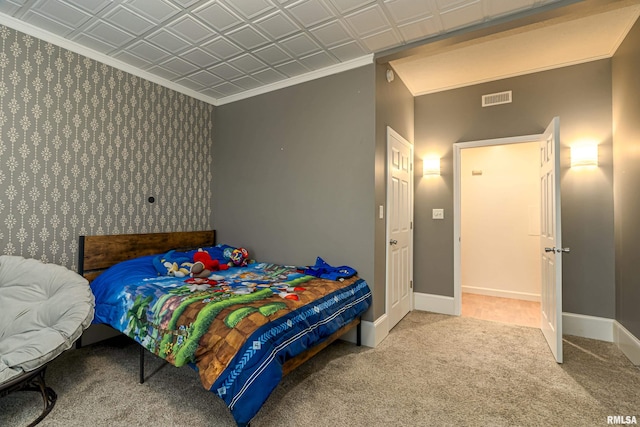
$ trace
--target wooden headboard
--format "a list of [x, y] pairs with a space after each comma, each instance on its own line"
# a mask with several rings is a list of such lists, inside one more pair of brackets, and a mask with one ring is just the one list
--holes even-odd
[[172, 249], [192, 249], [200, 247], [215, 245], [215, 230], [178, 232], [135, 234], [107, 235], [80, 236], [79, 243], [78, 273], [91, 282], [96, 277], [107, 268], [120, 262], [141, 256], [164, 253]]

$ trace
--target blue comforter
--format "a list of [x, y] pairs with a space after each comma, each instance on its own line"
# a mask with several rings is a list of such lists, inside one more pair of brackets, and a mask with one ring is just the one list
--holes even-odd
[[96, 301], [95, 323], [105, 323], [133, 338], [150, 351], [177, 366], [188, 364], [198, 371], [203, 386], [224, 400], [239, 426], [245, 425], [254, 417], [281, 379], [283, 363], [317, 344], [365, 312], [371, 304], [371, 292], [366, 282], [356, 276], [331, 280], [306, 274], [304, 269], [265, 263], [256, 263], [243, 267], [214, 272], [207, 278], [160, 276], [154, 266], [154, 256], [146, 256], [118, 264], [100, 275], [91, 285]]

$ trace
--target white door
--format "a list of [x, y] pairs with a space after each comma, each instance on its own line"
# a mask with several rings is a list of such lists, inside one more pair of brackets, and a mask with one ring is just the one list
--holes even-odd
[[541, 236], [540, 249], [542, 262], [541, 307], [541, 329], [558, 364], [563, 362], [562, 337], [562, 253], [570, 251], [561, 247], [560, 182], [558, 174], [560, 169], [559, 150], [559, 118], [555, 117], [546, 129], [540, 144], [540, 152], [541, 170], [540, 174], [541, 204]]
[[386, 309], [389, 320], [389, 329], [393, 328], [412, 308], [413, 304], [412, 276], [413, 270], [413, 145], [403, 138], [391, 128], [387, 126], [387, 233], [387, 250], [386, 254], [387, 266], [387, 276]]

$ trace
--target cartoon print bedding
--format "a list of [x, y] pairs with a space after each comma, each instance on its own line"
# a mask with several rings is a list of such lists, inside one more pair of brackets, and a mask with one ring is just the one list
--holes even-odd
[[366, 282], [355, 275], [345, 279], [331, 280], [306, 274], [304, 269], [265, 263], [257, 263], [215, 272], [207, 278], [178, 277], [158, 274], [154, 266], [157, 256], [145, 256], [117, 264], [98, 276], [91, 285], [96, 301], [94, 323], [105, 323], [134, 339], [148, 350], [177, 366], [189, 365], [198, 371], [203, 386], [225, 401], [238, 425], [243, 426], [250, 422], [282, 378], [282, 364], [329, 336], [365, 312], [371, 303], [371, 292]]

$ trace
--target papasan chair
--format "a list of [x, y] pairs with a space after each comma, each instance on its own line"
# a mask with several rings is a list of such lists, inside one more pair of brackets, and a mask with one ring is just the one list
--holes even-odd
[[37, 425], [52, 409], [58, 396], [51, 388], [46, 386], [44, 378], [47, 364], [64, 351], [70, 348], [92, 321], [94, 312], [94, 298], [86, 279], [74, 272], [60, 265], [44, 263], [34, 259], [26, 259], [22, 257], [2, 255], [0, 259], [0, 398], [16, 391], [37, 391], [41, 393], [44, 401], [44, 410], [29, 426]]

